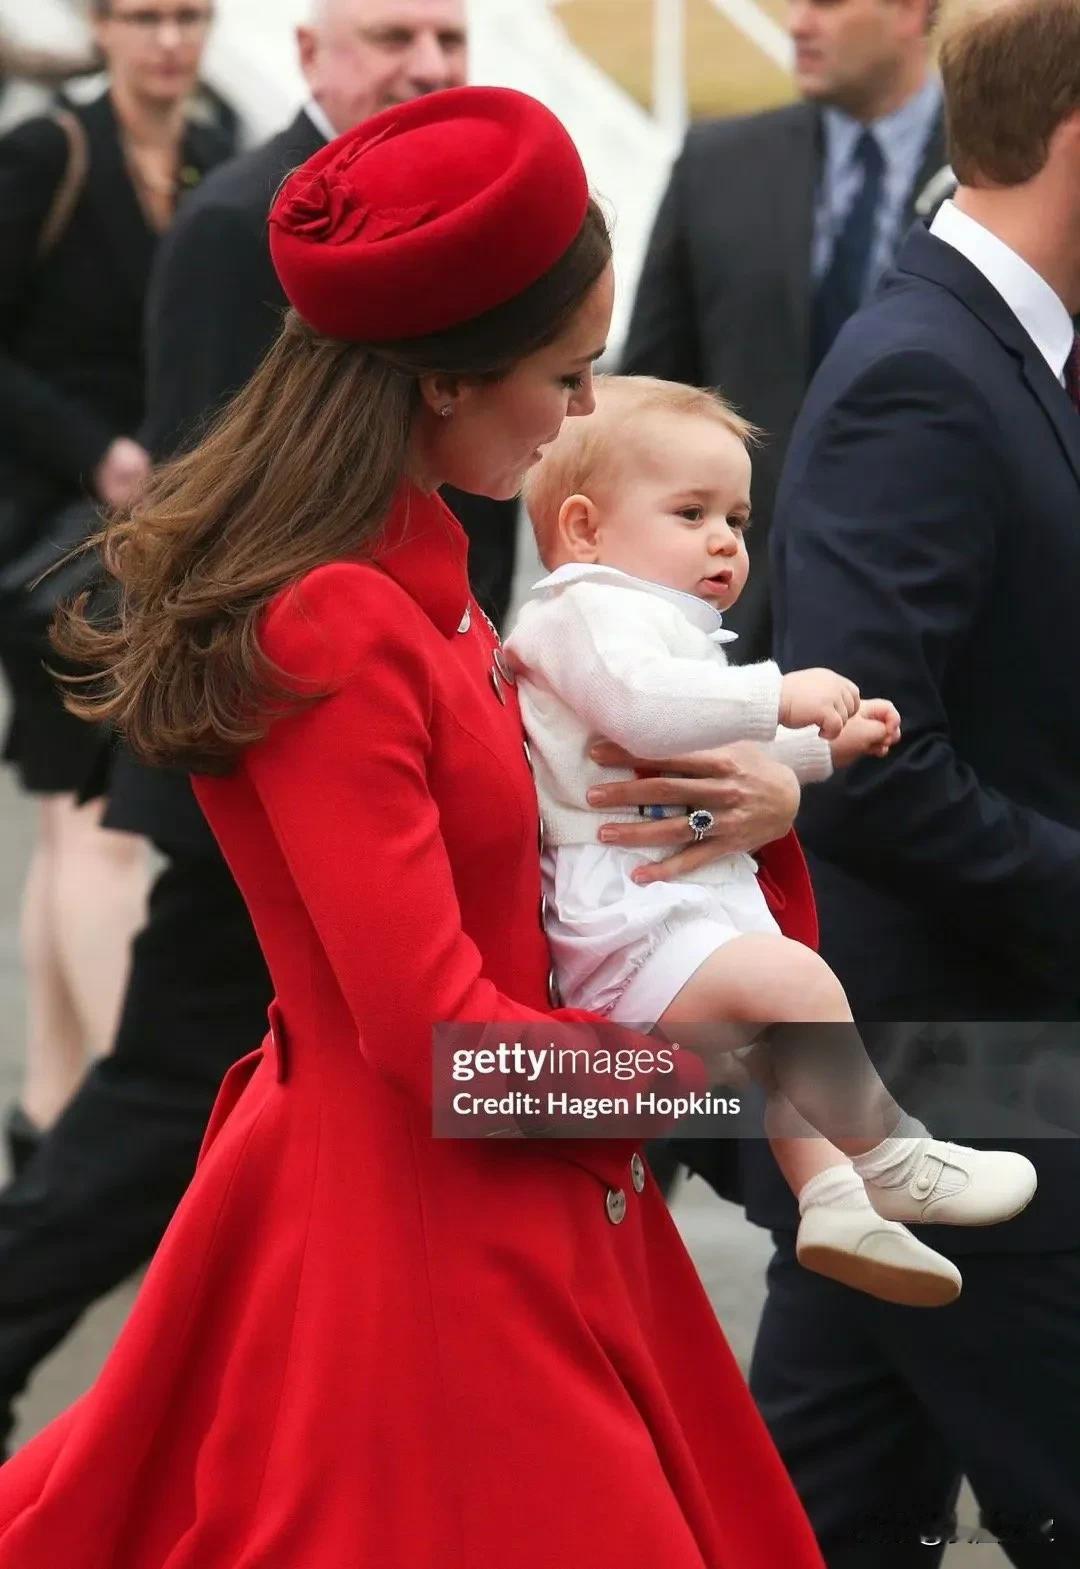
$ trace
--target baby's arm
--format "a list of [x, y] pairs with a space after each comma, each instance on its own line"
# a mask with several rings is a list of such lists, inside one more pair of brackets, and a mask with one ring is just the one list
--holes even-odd
[[639, 592], [579, 582], [524, 614], [508, 644], [509, 653], [527, 667], [532, 677], [545, 683], [597, 734], [644, 758], [661, 758], [744, 740], [771, 742], [775, 736], [779, 717], [781, 676], [773, 662], [733, 668], [717, 660], [684, 658], [671, 651], [660, 620]]
[[801, 784], [821, 782], [829, 778], [833, 772], [834, 762], [831, 743], [822, 738], [816, 725], [796, 729], [780, 726], [775, 739], [765, 748], [775, 759], [792, 769]]

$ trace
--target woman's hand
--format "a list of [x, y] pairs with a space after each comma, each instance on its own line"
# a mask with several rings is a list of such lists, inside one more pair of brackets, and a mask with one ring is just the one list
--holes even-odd
[[715, 817], [715, 826], [700, 843], [694, 843], [685, 816], [648, 822], [604, 824], [600, 840], [630, 849], [672, 845], [674, 854], [661, 861], [645, 864], [632, 874], [639, 885], [685, 874], [728, 854], [752, 851], [783, 836], [791, 827], [800, 805], [800, 788], [794, 773], [751, 742], [737, 742], [720, 748], [660, 761], [634, 758], [612, 743], [599, 742], [590, 749], [590, 758], [606, 767], [634, 769], [646, 777], [608, 783], [588, 791], [589, 806], [618, 810], [646, 804], [708, 809]]

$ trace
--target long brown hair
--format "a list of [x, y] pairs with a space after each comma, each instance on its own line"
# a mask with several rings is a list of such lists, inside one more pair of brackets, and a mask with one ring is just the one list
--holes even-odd
[[292, 311], [268, 357], [197, 448], [157, 472], [135, 506], [114, 516], [91, 542], [118, 588], [118, 610], [102, 620], [85, 594], [58, 615], [52, 639], [60, 652], [89, 672], [68, 679], [67, 707], [82, 718], [112, 723], [141, 760], [200, 772], [226, 773], [241, 749], [261, 737], [276, 712], [314, 698], [297, 690], [260, 650], [258, 630], [263, 610], [279, 591], [312, 569], [343, 557], [373, 552], [405, 471], [410, 427], [419, 401], [419, 377], [437, 372], [493, 380], [560, 335], [610, 260], [610, 238], [601, 209], [592, 204], [572, 247], [550, 271], [517, 298], [468, 323], [436, 336], [374, 348], [317, 337]]

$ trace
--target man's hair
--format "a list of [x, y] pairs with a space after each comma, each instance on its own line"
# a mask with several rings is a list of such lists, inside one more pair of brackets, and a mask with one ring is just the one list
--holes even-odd
[[1052, 135], [1068, 116], [1080, 111], [1080, 0], [977, 0], [958, 10], [942, 31], [941, 68], [945, 91], [951, 163], [961, 184], [1015, 186], [1034, 178], [1045, 165]]
[[531, 470], [522, 492], [541, 558], [546, 564], [554, 550], [559, 512], [568, 497], [583, 493], [595, 500], [618, 475], [634, 445], [634, 425], [646, 415], [662, 413], [711, 419], [748, 447], [757, 441], [759, 432], [717, 392], [644, 376], [598, 376], [595, 383], [596, 409], [590, 416], [566, 419], [556, 440], [546, 450], [540, 463]]

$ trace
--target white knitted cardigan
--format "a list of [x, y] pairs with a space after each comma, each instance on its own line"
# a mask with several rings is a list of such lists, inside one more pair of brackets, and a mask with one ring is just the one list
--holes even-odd
[[601, 812], [586, 805], [586, 791], [594, 785], [628, 777], [625, 770], [601, 767], [588, 757], [589, 745], [603, 736], [638, 757], [661, 759], [746, 739], [764, 745], [805, 783], [826, 779], [832, 771], [830, 748], [814, 728], [791, 730], [778, 726], [781, 673], [773, 661], [741, 667], [728, 665], [721, 645], [737, 635], [722, 628], [722, 618], [711, 605], [691, 595], [602, 566], [567, 565], [535, 584], [505, 648], [518, 675], [522, 715], [528, 736], [547, 841], [555, 845], [593, 842], [603, 821], [641, 821], [637, 809]]

